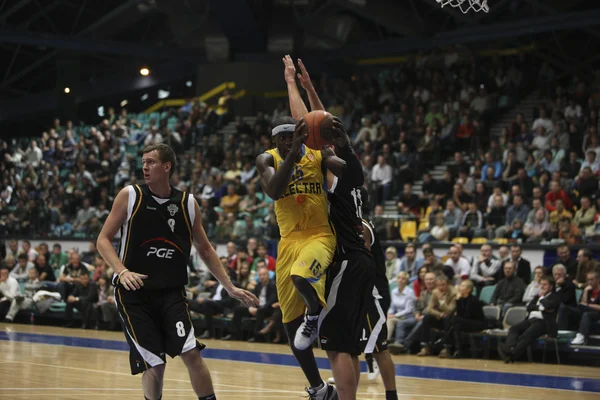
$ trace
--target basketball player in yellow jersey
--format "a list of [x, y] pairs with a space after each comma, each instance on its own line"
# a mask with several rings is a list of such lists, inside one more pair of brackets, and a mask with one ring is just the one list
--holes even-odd
[[325, 270], [331, 264], [336, 245], [336, 241], [328, 219], [328, 205], [324, 171], [328, 169], [340, 176], [346, 164], [331, 151], [312, 150], [303, 144], [307, 137], [306, 123], [302, 120], [297, 123], [290, 117], [283, 117], [275, 120], [272, 134], [276, 147], [258, 156], [256, 162], [261, 184], [266, 194], [275, 201], [275, 210], [281, 234], [276, 271], [278, 296], [283, 316], [283, 322], [293, 351], [311, 386], [307, 390], [311, 399], [332, 400], [338, 398], [335, 388], [321, 379], [312, 350], [311, 345], [317, 335], [317, 324], [320, 311], [325, 304]]

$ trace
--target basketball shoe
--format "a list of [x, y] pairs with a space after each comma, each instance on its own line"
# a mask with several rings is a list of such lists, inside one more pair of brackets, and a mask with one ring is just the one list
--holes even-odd
[[294, 344], [295, 348], [302, 351], [310, 347], [318, 335], [318, 315], [312, 316], [306, 314], [304, 320], [297, 331], [294, 340]]
[[323, 382], [321, 388], [305, 388], [306, 392], [307, 392], [310, 400], [338, 400], [338, 395], [335, 386], [331, 385], [327, 383]]

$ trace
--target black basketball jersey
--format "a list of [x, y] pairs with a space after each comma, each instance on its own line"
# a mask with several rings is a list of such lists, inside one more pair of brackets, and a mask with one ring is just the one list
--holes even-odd
[[171, 197], [167, 199], [157, 197], [150, 191], [147, 185], [129, 185], [128, 219], [121, 228], [121, 241], [119, 251], [119, 255], [124, 265], [132, 272], [148, 275], [144, 283], [144, 288], [149, 290], [182, 287], [188, 283], [187, 265], [190, 255], [192, 243], [192, 226], [195, 214], [194, 202], [196, 200], [187, 193], [171, 188]]
[[389, 290], [388, 282], [386, 274], [385, 255], [378, 236], [376, 235], [374, 226], [370, 220], [363, 219], [362, 222], [364, 227], [370, 231], [371, 241], [371, 248], [370, 246], [371, 253], [375, 261], [376, 269], [376, 275], [375, 284], [381, 294], [385, 290]]
[[361, 164], [351, 147], [349, 146], [345, 149], [339, 149], [337, 156], [346, 161], [346, 168], [341, 178], [335, 178], [334, 183], [331, 188], [328, 188], [329, 210], [329, 218], [334, 227], [337, 243], [337, 254], [342, 255], [352, 251], [358, 251], [369, 252], [364, 243], [362, 221], [362, 206], [361, 193], [359, 189], [364, 184], [364, 177]]

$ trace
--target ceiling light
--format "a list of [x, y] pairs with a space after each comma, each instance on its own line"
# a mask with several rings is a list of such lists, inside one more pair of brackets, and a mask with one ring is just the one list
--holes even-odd
[[150, 72], [151, 71], [147, 68], [145, 67], [140, 69], [140, 74], [143, 76], [148, 76]]
[[66, 94], [70, 93], [70, 89], [69, 87], [65, 87], [64, 89], [64, 93], [66, 93]]
[[142, 95], [140, 99], [142, 101], [144, 101], [148, 99], [149, 95], [147, 93], [143, 95]]
[[120, 103], [120, 106], [123, 107], [124, 107], [128, 104], [128, 100], [124, 99], [126, 100], [122, 100]]

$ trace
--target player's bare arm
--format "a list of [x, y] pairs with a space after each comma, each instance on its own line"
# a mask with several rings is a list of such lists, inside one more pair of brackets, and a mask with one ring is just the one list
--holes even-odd
[[293, 62], [290, 56], [286, 55], [283, 59], [284, 67], [284, 76], [287, 86], [289, 100], [292, 117], [296, 120], [302, 119], [308, 112], [305, 104], [300, 95], [296, 82], [296, 70]]
[[346, 162], [342, 159], [336, 155], [333, 149], [329, 147], [325, 147], [321, 150], [322, 158], [322, 165], [324, 170], [328, 170], [332, 172], [336, 176], [340, 179], [346, 168]]
[[126, 187], [119, 192], [114, 201], [112, 209], [103, 226], [97, 240], [97, 249], [107, 264], [111, 266], [115, 272], [119, 277], [119, 281], [126, 290], [133, 290], [140, 289], [143, 285], [143, 279], [147, 279], [147, 275], [139, 274], [130, 271], [125, 267], [111, 244], [112, 240], [117, 232], [125, 222], [127, 218], [127, 213], [129, 193], [128, 187]]
[[[285, 157], [284, 161], [275, 172], [273, 157], [267, 153], [260, 154], [256, 160], [256, 165], [260, 180], [261, 185], [264, 191], [271, 199], [278, 200], [285, 191], [289, 184], [293, 167], [301, 153], [302, 145], [305, 141], [307, 137], [306, 122], [302, 119], [296, 123], [296, 129], [293, 135], [289, 152]], [[286, 139], [276, 139], [284, 141]], [[284, 146], [289, 145], [284, 143]]]
[[310, 107], [312, 111], [319, 110], [325, 111], [324, 105], [322, 103], [313, 85], [309, 74], [306, 68], [301, 59], [298, 59], [298, 65], [300, 68], [301, 74], [298, 74], [298, 78], [302, 86], [306, 91], [308, 96]]
[[248, 307], [257, 306], [259, 302], [255, 295], [248, 291], [234, 286], [226, 272], [218, 256], [209, 241], [203, 228], [202, 223], [201, 212], [197, 202], [194, 202], [195, 212], [195, 218], [192, 229], [193, 235], [193, 244], [202, 260], [216, 279], [218, 280], [231, 297], [237, 299], [243, 303]]
[[371, 250], [372, 242], [373, 242], [373, 238], [371, 234], [371, 227], [367, 225], [370, 224], [364, 220], [363, 221], [363, 237], [365, 244], [364, 242], [365, 247], [369, 250]]

